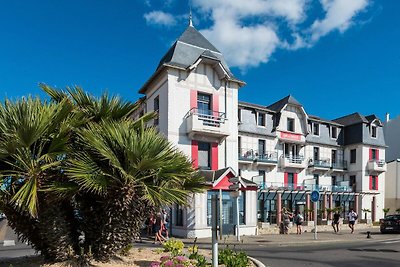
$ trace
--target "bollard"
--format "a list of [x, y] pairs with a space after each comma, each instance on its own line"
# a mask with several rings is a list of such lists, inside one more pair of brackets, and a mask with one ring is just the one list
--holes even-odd
[[367, 231], [367, 238], [371, 238], [371, 232], [369, 231]]

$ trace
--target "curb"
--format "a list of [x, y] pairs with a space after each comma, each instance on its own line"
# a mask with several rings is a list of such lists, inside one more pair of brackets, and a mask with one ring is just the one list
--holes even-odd
[[256, 259], [249, 256], [247, 257], [258, 267], [266, 267], [262, 262]]

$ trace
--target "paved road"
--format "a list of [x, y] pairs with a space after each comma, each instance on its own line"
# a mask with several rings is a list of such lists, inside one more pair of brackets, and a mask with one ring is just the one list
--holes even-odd
[[243, 245], [242, 249], [246, 251], [251, 256], [263, 262], [266, 266], [275, 267], [287, 266], [296, 267], [304, 266], [321, 267], [352, 267], [361, 266], [365, 267], [369, 266], [396, 267], [400, 267], [400, 237], [398, 236], [385, 241], [381, 240], [370, 240], [340, 243], [340, 242], [331, 243], [293, 244], [287, 244], [274, 247], [262, 245]]

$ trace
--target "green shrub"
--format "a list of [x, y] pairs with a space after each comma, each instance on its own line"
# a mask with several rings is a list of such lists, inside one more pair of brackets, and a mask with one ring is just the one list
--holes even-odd
[[227, 267], [245, 267], [249, 265], [249, 260], [246, 253], [244, 252], [238, 252], [238, 253], [227, 247], [226, 249], [219, 251], [218, 260], [218, 264], [223, 264]]
[[171, 239], [167, 241], [163, 244], [164, 250], [164, 252], [172, 252], [170, 253], [174, 256], [181, 255], [184, 247], [184, 243], [182, 241], [174, 239]]

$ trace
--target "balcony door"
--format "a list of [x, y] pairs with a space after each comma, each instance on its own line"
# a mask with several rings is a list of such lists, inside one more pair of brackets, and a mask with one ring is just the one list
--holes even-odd
[[286, 158], [287, 157], [293, 157], [298, 156], [298, 146], [295, 144], [288, 143], [284, 143], [284, 149]]
[[202, 115], [212, 115], [211, 106], [211, 95], [200, 93], [198, 93], [197, 98], [197, 103], [198, 113]]

